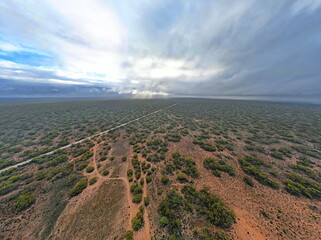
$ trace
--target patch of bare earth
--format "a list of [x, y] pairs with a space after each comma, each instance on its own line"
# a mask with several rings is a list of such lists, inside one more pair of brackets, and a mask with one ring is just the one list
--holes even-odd
[[103, 182], [97, 191], [92, 191], [89, 189], [77, 199], [72, 199], [63, 213], [60, 217], [51, 236], [51, 239], [110, 239], [119, 238], [127, 229], [128, 216], [127, 209], [127, 199], [124, 197], [126, 193], [126, 188], [122, 180], [115, 179]]

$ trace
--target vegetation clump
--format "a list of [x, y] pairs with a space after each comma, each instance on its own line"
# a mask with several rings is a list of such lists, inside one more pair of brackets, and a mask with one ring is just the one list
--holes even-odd
[[[168, 230], [170, 234], [179, 234], [181, 231], [181, 219], [183, 208], [184, 210], [185, 203], [184, 199], [173, 189], [167, 193], [167, 194], [166, 198], [159, 204], [158, 211], [161, 216], [162, 216], [163, 221], [162, 226], [167, 226]], [[166, 224], [163, 223], [166, 222]]]
[[254, 183], [250, 177], [248, 176], [244, 176], [243, 179], [244, 183], [245, 183], [251, 187], [254, 187]]
[[207, 143], [201, 140], [195, 139], [193, 142], [193, 144], [199, 145], [201, 148], [205, 150], [210, 152], [214, 152], [216, 151], [216, 147], [213, 144]]
[[174, 170], [182, 170], [182, 172], [189, 176], [193, 178], [198, 178], [199, 176], [199, 172], [197, 169], [195, 161], [192, 158], [188, 157], [189, 158], [184, 157], [179, 153], [178, 152], [174, 152], [172, 155], [172, 161], [174, 165], [167, 165], [166, 168], [169, 168], [167, 167], [173, 168], [168, 171], [172, 172]]
[[298, 175], [293, 173], [293, 174], [288, 175], [288, 177], [284, 182], [286, 191], [293, 195], [297, 196], [301, 195], [311, 199], [321, 199], [321, 185], [314, 182], [310, 180], [308, 180]]
[[278, 189], [279, 188], [279, 184], [272, 180], [268, 178], [268, 175], [257, 167], [260, 166], [264, 166], [265, 164], [262, 160], [256, 157], [250, 155], [246, 155], [246, 156], [239, 158], [239, 160], [242, 170], [246, 173], [252, 176], [259, 182], [264, 185], [270, 186], [270, 187], [274, 189]]
[[182, 192], [187, 202], [193, 205], [196, 211], [200, 214], [206, 216], [210, 223], [214, 225], [228, 230], [235, 221], [235, 215], [232, 210], [228, 209], [219, 197], [210, 193], [207, 188], [204, 188], [199, 191], [196, 190], [195, 186], [191, 185], [183, 186]]
[[15, 206], [16, 210], [20, 212], [21, 211], [31, 206], [36, 200], [36, 196], [33, 194], [29, 192], [28, 193], [22, 194], [18, 197], [18, 199], [15, 204]]
[[220, 177], [221, 175], [221, 171], [228, 173], [231, 176], [235, 176], [235, 171], [234, 167], [226, 162], [226, 160], [220, 159], [222, 160], [217, 160], [213, 158], [206, 158], [203, 163], [205, 168], [211, 170], [212, 170], [213, 174], [216, 176]]
[[95, 168], [93, 166], [89, 166], [86, 168], [86, 172], [89, 173], [93, 172]]
[[79, 180], [74, 186], [71, 190], [70, 192], [70, 196], [72, 197], [78, 195], [86, 188], [88, 183], [88, 179], [86, 178], [82, 178], [84, 179]]
[[139, 209], [139, 211], [136, 215], [132, 220], [131, 223], [132, 223], [132, 227], [134, 231], [137, 231], [143, 227], [144, 223], [144, 208], [142, 205]]
[[196, 230], [194, 232], [194, 234], [193, 234], [196, 239], [203, 240], [231, 240], [231, 238], [223, 231], [214, 231], [208, 228], [202, 228], [204, 229]]
[[108, 169], [105, 169], [102, 173], [103, 176], [108, 176], [110, 172]]
[[97, 178], [95, 176], [93, 179], [92, 177], [89, 181], [89, 185], [93, 185], [94, 184], [97, 182]]

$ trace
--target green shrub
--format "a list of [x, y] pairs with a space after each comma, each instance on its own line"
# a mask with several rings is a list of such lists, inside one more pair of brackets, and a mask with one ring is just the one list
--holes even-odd
[[210, 193], [207, 189], [202, 189], [198, 192], [193, 185], [183, 186], [182, 192], [187, 202], [195, 206], [195, 208], [200, 214], [205, 215], [209, 222], [218, 227], [224, 228], [228, 230], [235, 221], [235, 215], [232, 210], [227, 208], [219, 197]]
[[142, 194], [138, 193], [140, 194], [134, 194], [134, 196], [132, 200], [132, 202], [137, 204], [141, 202], [142, 200]]
[[205, 228], [198, 231], [196, 231], [195, 235], [199, 237], [197, 238], [200, 240], [231, 240], [231, 239], [224, 231], [220, 231], [214, 232], [211, 230], [207, 228]]
[[163, 217], [166, 217], [168, 220], [167, 227], [170, 234], [176, 234], [180, 235], [181, 229], [181, 222], [180, 220], [182, 216], [182, 211], [184, 210], [185, 202], [183, 198], [173, 189], [167, 193], [167, 194], [166, 198], [159, 204], [158, 209], [159, 214]]
[[93, 172], [95, 168], [93, 166], [89, 166], [86, 168], [86, 172], [89, 173]]
[[43, 170], [41, 170], [37, 172], [35, 176], [36, 180], [39, 181], [46, 178], [47, 177], [47, 173]]
[[244, 182], [248, 185], [252, 187], [254, 187], [254, 183], [250, 177], [246, 176], [244, 176], [243, 179]]
[[86, 178], [82, 178], [84, 179], [79, 180], [74, 186], [71, 190], [70, 192], [70, 196], [72, 197], [77, 195], [81, 193], [87, 186], [88, 182], [88, 179]]
[[103, 176], [108, 176], [110, 172], [108, 169], [105, 169], [102, 173]]
[[89, 185], [93, 185], [94, 184], [97, 182], [97, 178], [95, 176], [93, 179], [92, 177], [89, 181]]
[[308, 180], [294, 173], [287, 176], [288, 177], [284, 182], [286, 191], [293, 195], [298, 196], [302, 195], [308, 198], [315, 199], [321, 199], [321, 185], [317, 183], [310, 180]]
[[142, 207], [140, 207], [139, 211], [136, 215], [132, 220], [131, 223], [132, 221], [132, 226], [133, 230], [137, 231], [143, 227], [144, 223], [144, 215], [143, 217], [144, 212], [144, 208]]
[[149, 183], [153, 180], [152, 179], [151, 176], [146, 176], [146, 182]]
[[86, 162], [80, 162], [76, 164], [76, 170], [81, 171], [87, 167], [88, 165], [88, 163]]
[[188, 182], [187, 176], [183, 173], [179, 172], [177, 175], [177, 179], [181, 182]]
[[227, 163], [225, 160], [217, 160], [213, 158], [206, 158], [203, 163], [204, 167], [207, 169], [212, 170], [214, 175], [219, 177], [220, 175], [220, 171], [226, 172], [227, 173], [231, 176], [235, 176], [235, 171], [234, 167], [228, 164]]
[[168, 184], [169, 180], [169, 177], [167, 175], [163, 175], [161, 181], [163, 185], [164, 183], [164, 185]]
[[18, 188], [18, 185], [14, 183], [2, 182], [4, 183], [0, 183], [0, 196], [4, 195]]
[[166, 168], [173, 168], [168, 171], [170, 173], [171, 173], [175, 170], [180, 170], [189, 176], [193, 178], [197, 178], [199, 177], [199, 173], [196, 167], [196, 163], [195, 162], [192, 158], [188, 157], [187, 158], [181, 155], [177, 152], [174, 152], [172, 155], [172, 160], [174, 164], [175, 165], [167, 165]]
[[128, 240], [133, 240], [133, 231], [129, 230], [128, 230], [124, 236], [125, 239]]
[[128, 170], [127, 171], [127, 175], [128, 177], [133, 176], [133, 171], [134, 170], [130, 169]]
[[77, 180], [79, 179], [79, 175], [74, 173], [74, 174], [69, 175], [66, 182], [66, 186], [70, 186], [74, 185]]
[[162, 216], [160, 220], [160, 223], [162, 227], [166, 227], [167, 226], [169, 222], [167, 217], [166, 216]]
[[263, 166], [267, 165], [260, 159], [257, 159], [259, 158], [252, 156], [249, 155], [239, 158], [239, 160], [242, 170], [246, 173], [252, 176], [259, 182], [264, 185], [270, 186], [270, 187], [274, 189], [278, 189], [279, 187], [279, 185], [274, 181], [269, 179], [268, 177], [269, 176], [257, 167], [259, 166]]
[[17, 211], [21, 211], [27, 208], [32, 205], [35, 201], [36, 199], [35, 195], [31, 193], [24, 193], [26, 194], [21, 194], [18, 198], [18, 199], [15, 204], [16, 209]]
[[150, 204], [150, 200], [149, 197], [144, 197], [144, 204], [146, 207]]

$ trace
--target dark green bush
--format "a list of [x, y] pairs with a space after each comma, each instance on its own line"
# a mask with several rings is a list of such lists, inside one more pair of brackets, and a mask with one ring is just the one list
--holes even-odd
[[89, 181], [89, 185], [93, 185], [94, 184], [97, 182], [97, 178], [95, 176], [93, 179], [92, 177]]
[[144, 215], [143, 217], [144, 212], [144, 208], [142, 207], [140, 207], [139, 211], [136, 215], [132, 220], [131, 223], [132, 221], [132, 226], [133, 230], [137, 231], [143, 227], [144, 223]]
[[222, 159], [223, 160], [217, 160], [213, 158], [206, 158], [203, 163], [205, 168], [213, 171], [213, 174], [217, 176], [219, 174], [220, 176], [220, 171], [226, 172], [231, 176], [235, 176], [235, 170], [233, 166], [229, 165], [226, 161]]
[[102, 173], [103, 176], [108, 176], [110, 172], [108, 169], [105, 169]]
[[77, 195], [81, 193], [87, 186], [88, 180], [87, 178], [82, 178], [84, 179], [79, 180], [74, 186], [71, 190], [70, 192], [70, 196], [72, 197]]
[[86, 168], [86, 172], [89, 173], [93, 172], [95, 168], [93, 166], [89, 166]]

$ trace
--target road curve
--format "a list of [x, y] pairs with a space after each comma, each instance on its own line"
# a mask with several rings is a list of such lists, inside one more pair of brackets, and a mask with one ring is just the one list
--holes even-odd
[[96, 134], [82, 139], [64, 146], [56, 149], [52, 151], [39, 155], [38, 156], [13, 165], [12, 165], [0, 170], [0, 174], [1, 173], [10, 169], [14, 168], [30, 163], [33, 159], [44, 156], [50, 155], [59, 150], [65, 149], [71, 147], [72, 145], [80, 143], [93, 138], [96, 137], [100, 136], [111, 131], [125, 126], [132, 123], [140, 120], [149, 116], [165, 110], [173, 107], [179, 103], [175, 103], [175, 104], [169, 106], [150, 113], [142, 116], [133, 120], [127, 122], [114, 127]]

